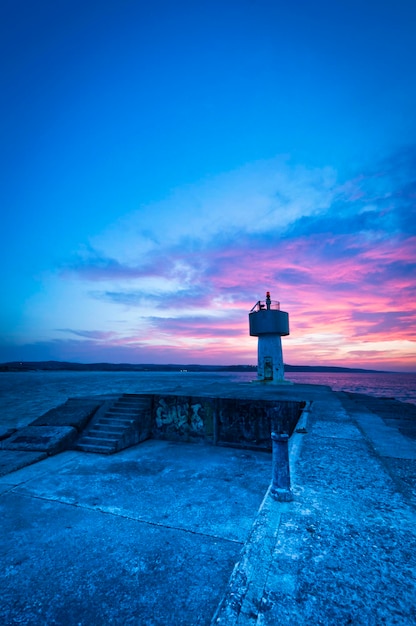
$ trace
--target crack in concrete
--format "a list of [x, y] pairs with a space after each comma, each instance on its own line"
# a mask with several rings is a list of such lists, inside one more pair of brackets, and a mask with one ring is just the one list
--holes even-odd
[[47, 502], [52, 502], [101, 513], [149, 525], [170, 530], [185, 532], [191, 534], [233, 543], [243, 546], [245, 542], [239, 540], [208, 533], [199, 532], [191, 529], [177, 527], [132, 516], [107, 510], [100, 507], [94, 507], [78, 503], [65, 501], [54, 498], [49, 498], [32, 494], [19, 493], [16, 489], [15, 493], [21, 497], [32, 498]]

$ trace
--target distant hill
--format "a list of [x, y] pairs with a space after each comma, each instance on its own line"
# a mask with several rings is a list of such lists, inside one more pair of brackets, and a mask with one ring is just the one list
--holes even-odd
[[[250, 365], [220, 365], [170, 364], [133, 364], [95, 363], [87, 364], [57, 361], [29, 361], [17, 362], [0, 363], [0, 372], [21, 371], [121, 371], [129, 372], [140, 371], [171, 372], [179, 371], [198, 372], [256, 372], [258, 366]], [[353, 368], [330, 366], [298, 366], [285, 364], [285, 372], [305, 372], [316, 373], [320, 372], [329, 373], [331, 372], [336, 373], [348, 372], [353, 373], [380, 373], [380, 370], [371, 370], [359, 368]]]

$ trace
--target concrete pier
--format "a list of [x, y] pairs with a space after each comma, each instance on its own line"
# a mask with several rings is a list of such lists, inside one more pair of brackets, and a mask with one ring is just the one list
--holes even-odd
[[[129, 624], [155, 626], [317, 624], [408, 625], [416, 623], [416, 408], [391, 401], [333, 392], [329, 388], [295, 385], [271, 390], [237, 384], [227, 390], [228, 398], [251, 398], [259, 392], [265, 398], [298, 399], [308, 404], [289, 441], [292, 502], [280, 502], [271, 495], [272, 455], [264, 451], [150, 439], [111, 456], [70, 450], [48, 457], [39, 453], [39, 461], [0, 477], [0, 514], [2, 521], [0, 620], [2, 624], [46, 625]], [[196, 396], [213, 395], [211, 389], [192, 389]], [[12, 451], [2, 450], [4, 466]], [[221, 396], [221, 381], [216, 381], [217, 390]]]

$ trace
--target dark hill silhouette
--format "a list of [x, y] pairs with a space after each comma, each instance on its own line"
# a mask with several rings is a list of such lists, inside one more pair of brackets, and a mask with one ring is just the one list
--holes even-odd
[[[16, 361], [0, 364], [0, 371], [85, 371], [121, 371], [130, 372], [139, 371], [172, 372], [184, 370], [191, 372], [255, 372], [258, 366], [250, 365], [218, 365], [184, 364], [162, 364], [92, 363], [88, 364], [59, 361]], [[336, 373], [380, 373], [380, 370], [373, 370], [358, 368], [351, 368], [335, 366], [298, 366], [285, 364], [285, 372]]]

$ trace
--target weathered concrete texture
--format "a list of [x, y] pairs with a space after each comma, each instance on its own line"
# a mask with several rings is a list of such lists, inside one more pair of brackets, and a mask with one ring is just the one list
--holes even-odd
[[152, 431], [152, 436], [159, 439], [167, 439], [187, 442], [192, 441], [196, 442], [206, 440], [212, 441], [215, 433], [215, 422], [217, 418], [219, 399], [207, 397], [196, 397], [166, 394], [154, 396], [154, 415]]
[[[19, 493], [48, 499], [52, 497], [69, 504], [92, 507], [149, 522], [164, 524], [174, 527], [186, 526], [189, 530], [222, 536], [234, 541], [243, 542], [250, 529], [254, 515], [268, 486], [271, 469], [271, 455], [260, 453], [150, 440], [113, 456], [81, 455], [77, 457], [78, 464], [70, 463], [52, 475], [44, 474], [34, 482], [20, 487]], [[235, 515], [239, 511], [239, 525], [235, 526]], [[254, 512], [250, 502], [257, 502]], [[245, 501], [238, 500], [244, 494]]]
[[0, 441], [1, 441], [9, 437], [14, 433], [15, 433], [17, 429], [15, 428], [1, 427], [0, 425]]
[[271, 450], [271, 431], [292, 433], [305, 402], [285, 399], [268, 400], [215, 397], [194, 397], [174, 395], [154, 395], [154, 424], [152, 433], [154, 438], [184, 441], [206, 441], [223, 444], [239, 445], [245, 447]]
[[44, 452], [28, 452], [13, 450], [4, 450], [0, 450], [0, 477], [15, 471], [44, 459], [48, 455]]
[[217, 439], [218, 443], [239, 444], [245, 446], [254, 446], [264, 449], [271, 450], [271, 431], [288, 433], [292, 433], [299, 418], [304, 403], [298, 401], [282, 400], [278, 402], [268, 401], [231, 399], [219, 399], [218, 410], [219, 414]]
[[[205, 431], [202, 413], [202, 407], [211, 406], [212, 399], [204, 398], [199, 401], [188, 396], [166, 395], [154, 395], [154, 416], [152, 432], [153, 437], [161, 439], [168, 439], [182, 441], [199, 440], [203, 439], [205, 435]], [[208, 430], [212, 431], [212, 425], [208, 424]]]
[[[96, 399], [69, 399], [66, 403], [49, 411], [26, 427], [12, 432], [0, 442], [0, 462], [3, 468], [3, 473], [7, 473], [7, 464], [9, 463], [9, 471], [13, 471], [23, 463], [30, 464], [42, 459], [44, 455], [26, 454], [12, 457], [2, 454], [4, 450], [31, 453], [42, 451], [50, 455], [55, 454], [71, 446], [75, 440], [79, 432], [83, 429], [102, 402]], [[1, 457], [4, 459], [2, 464]]]
[[416, 500], [416, 460], [401, 459], [395, 458], [383, 458], [383, 463], [395, 484], [398, 491], [402, 493], [407, 500]]
[[[382, 624], [410, 625], [416, 623], [416, 522], [414, 493], [397, 488], [397, 467], [386, 468], [385, 459], [378, 454], [375, 443], [341, 404], [339, 395], [334, 394], [332, 400], [316, 401], [312, 406], [300, 453], [292, 473], [292, 485], [296, 500], [289, 504], [274, 503], [267, 497], [259, 516], [267, 520], [267, 527], [276, 529], [273, 538], [269, 533], [267, 558], [261, 545], [251, 536], [244, 550], [251, 553], [248, 565], [243, 559], [236, 568], [227, 594], [212, 623], [225, 626], [316, 624], [349, 624], [371, 626]], [[270, 566], [261, 578], [253, 573], [266, 557]], [[401, 464], [414, 461], [395, 459]], [[402, 464], [399, 471], [406, 473]], [[240, 568], [245, 576], [239, 576]]]
[[[156, 625], [177, 624], [207, 624], [206, 612], [212, 611], [238, 552], [238, 546], [222, 539], [141, 523], [115, 515], [106, 516], [97, 512], [40, 501], [33, 501], [33, 518], [28, 525], [26, 519], [16, 518], [13, 531], [17, 539], [31, 537], [32, 541], [19, 540], [11, 556], [5, 560], [6, 583], [2, 586], [2, 603], [0, 614], [4, 625], [20, 623], [31, 626], [53, 624], [64, 626], [98, 624], [152, 624]], [[20, 497], [10, 493], [5, 499], [7, 506], [19, 509], [22, 505]], [[59, 515], [61, 524], [54, 523], [54, 515]]]
[[152, 420], [152, 396], [144, 394], [123, 394], [122, 396], [105, 401], [95, 413], [88, 425], [76, 442], [74, 448], [78, 450], [103, 454], [112, 454], [145, 440], [151, 436]]
[[416, 439], [416, 405], [408, 403], [404, 403], [390, 398], [378, 398], [359, 394], [345, 393], [346, 397], [358, 406], [365, 407], [368, 412], [376, 414], [384, 421], [387, 426], [395, 428], [402, 434], [414, 440]]
[[[201, 396], [197, 397], [172, 394], [155, 395], [149, 394], [124, 394], [116, 398], [98, 399], [84, 398], [70, 399], [64, 404], [48, 412], [23, 429], [8, 438], [4, 447], [8, 449], [31, 450], [46, 450], [52, 454], [74, 444], [75, 448], [83, 451], [110, 454], [134, 445], [151, 437], [184, 442], [204, 442], [271, 450], [271, 430], [292, 433], [305, 402], [277, 398], [273, 400], [229, 398]], [[68, 428], [75, 428], [80, 434], [75, 444]], [[233, 385], [234, 396], [238, 391], [238, 386]]]
[[271, 456], [261, 453], [156, 441], [149, 441], [113, 456], [96, 456], [70, 451], [0, 480], [7, 481], [8, 490], [0, 498], [0, 516], [2, 520], [2, 544], [0, 550], [0, 568], [3, 573], [0, 608], [0, 623], [8, 626], [16, 623], [33, 626], [49, 624], [64, 626], [99, 624], [187, 625], [208, 624], [225, 588], [235, 562], [247, 537], [269, 480]]
[[104, 400], [91, 399], [85, 398], [69, 398], [67, 402], [55, 408], [50, 410], [30, 424], [32, 426], [70, 426], [74, 428], [79, 432], [85, 428], [91, 418], [99, 407], [103, 404]]
[[0, 444], [3, 450], [38, 451], [43, 451], [49, 454], [56, 454], [70, 447], [77, 437], [77, 433], [76, 429], [70, 426], [29, 426], [19, 430]]
[[378, 453], [384, 457], [398, 458], [416, 460], [416, 447], [414, 443], [416, 439], [416, 405], [411, 405], [388, 400], [384, 401], [378, 398], [372, 398], [358, 394], [341, 394], [340, 398], [343, 404], [354, 418], [363, 432], [371, 439]]
[[[408, 444], [405, 459], [391, 434], [395, 427], [355, 398], [320, 387], [307, 389], [302, 385], [297, 400], [311, 400], [290, 441], [291, 478], [294, 501], [281, 503], [270, 497], [271, 455], [265, 452], [150, 440], [113, 456], [89, 455], [71, 450], [0, 478], [0, 515], [4, 529], [0, 549], [0, 571], [4, 572], [0, 595], [0, 623], [33, 625], [142, 624], [148, 626], [214, 624], [218, 626], [337, 625], [371, 626], [416, 624], [416, 530], [415, 457], [416, 440], [395, 428]], [[293, 388], [284, 392], [284, 399], [295, 400]], [[189, 396], [199, 399], [204, 393]]]

